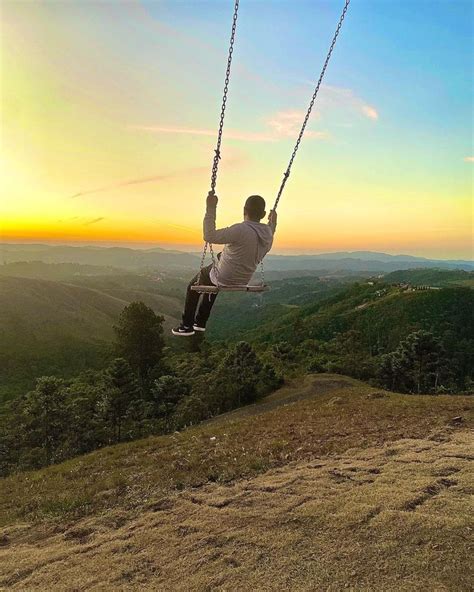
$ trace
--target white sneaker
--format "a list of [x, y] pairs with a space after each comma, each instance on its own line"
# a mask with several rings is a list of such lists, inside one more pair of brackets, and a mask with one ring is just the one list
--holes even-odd
[[194, 324], [193, 327], [194, 331], [199, 332], [204, 332], [206, 331], [206, 327], [203, 327], [196, 324]]
[[187, 327], [182, 324], [179, 325], [179, 326], [173, 329], [172, 330], [172, 334], [176, 336], [191, 336], [195, 334], [195, 330], [191, 327]]

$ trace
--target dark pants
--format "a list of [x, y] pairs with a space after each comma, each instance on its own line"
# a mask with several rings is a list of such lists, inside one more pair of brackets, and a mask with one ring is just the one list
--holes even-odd
[[194, 324], [205, 327], [210, 315], [214, 303], [218, 294], [201, 294], [190, 289], [197, 281], [201, 285], [205, 285], [209, 286], [214, 285], [210, 278], [210, 272], [212, 268], [212, 264], [206, 267], [192, 279], [187, 288], [184, 312], [182, 318], [183, 325], [190, 328]]

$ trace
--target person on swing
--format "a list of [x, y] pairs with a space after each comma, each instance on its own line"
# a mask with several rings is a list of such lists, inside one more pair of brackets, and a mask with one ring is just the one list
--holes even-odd
[[185, 305], [181, 324], [172, 330], [173, 335], [182, 336], [191, 336], [197, 332], [204, 332], [217, 294], [201, 294], [190, 289], [195, 283], [211, 286], [226, 286], [247, 285], [256, 270], [257, 266], [271, 249], [277, 222], [277, 214], [272, 209], [268, 217], [268, 224], [260, 223], [266, 214], [266, 206], [265, 201], [260, 195], [253, 195], [247, 198], [244, 207], [244, 220], [229, 227], [216, 230], [216, 211], [218, 198], [212, 190], [207, 196], [205, 216], [203, 222], [203, 235], [204, 241], [214, 244], [225, 244], [224, 250], [218, 255], [218, 259], [215, 269], [212, 264], [202, 269], [192, 280], [187, 287]]

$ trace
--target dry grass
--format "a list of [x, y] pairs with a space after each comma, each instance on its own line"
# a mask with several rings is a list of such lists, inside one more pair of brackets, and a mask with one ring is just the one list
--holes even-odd
[[119, 510], [52, 528], [44, 525], [35, 529], [20, 525], [9, 529], [10, 549], [3, 553], [2, 584], [12, 590], [101, 591], [278, 591], [339, 590], [376, 591], [471, 591], [469, 539], [473, 526], [468, 496], [474, 489], [474, 480], [468, 470], [470, 440], [468, 430], [447, 430], [435, 439], [402, 439], [387, 445], [353, 450], [339, 455], [295, 463], [231, 485], [209, 484], [199, 489], [175, 493], [154, 501], [138, 514]]
[[401, 438], [425, 437], [431, 430], [443, 427], [455, 416], [463, 416], [463, 425], [472, 425], [474, 402], [470, 397], [440, 396], [412, 396], [383, 393], [381, 398], [373, 397], [374, 389], [355, 380], [335, 375], [313, 375], [286, 387], [257, 404], [217, 418], [203, 425], [168, 436], [156, 437], [111, 447], [38, 471], [19, 474], [3, 480], [0, 492], [0, 525], [7, 525], [19, 520], [32, 520], [73, 518], [117, 507], [130, 508], [139, 507], [160, 495], [190, 487], [198, 487], [208, 482], [226, 482], [254, 475], [295, 460], [309, 459], [316, 455], [345, 451], [352, 447], [370, 446]]
[[0, 540], [0, 587], [22, 590], [88, 590], [219, 591], [332, 590], [418, 591], [471, 590], [469, 540], [473, 529], [469, 501], [474, 485], [469, 469], [472, 452], [469, 427], [472, 421], [472, 401], [466, 397], [430, 397], [375, 393], [369, 386], [340, 376], [308, 376], [303, 383], [288, 386], [256, 406], [243, 409], [182, 433], [114, 447], [44, 470], [12, 477], [3, 481], [0, 499], [4, 530]]

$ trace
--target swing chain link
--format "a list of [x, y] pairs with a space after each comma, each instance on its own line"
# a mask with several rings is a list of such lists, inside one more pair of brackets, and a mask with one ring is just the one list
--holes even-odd
[[265, 271], [264, 267], [263, 258], [260, 262], [260, 270], [261, 282], [261, 286], [264, 287], [265, 285]]
[[239, 4], [239, 0], [235, 0], [230, 40], [229, 45], [227, 64], [225, 78], [220, 117], [217, 140], [212, 169], [211, 178], [211, 192], [214, 193], [216, 187], [218, 167], [221, 156], [221, 151], [220, 151], [223, 133], [225, 115], [230, 79], [231, 68], [233, 55], [235, 38], [237, 23]]
[[278, 205], [287, 181], [290, 175], [292, 166], [305, 131], [308, 122], [322, 82], [339, 34], [349, 6], [351, 0], [345, 0], [345, 4], [343, 9], [334, 35], [316, 86], [309, 104], [308, 109], [295, 145], [287, 168], [283, 176], [283, 179], [278, 192], [273, 209], [275, 211]]
[[[214, 156], [211, 175], [211, 179], [210, 192], [214, 194], [216, 186], [219, 162], [221, 158], [221, 147], [223, 132], [225, 115], [230, 79], [232, 61], [237, 23], [239, 4], [239, 0], [235, 0], [231, 32], [229, 46], [227, 63], [220, 116], [216, 147], [214, 151]], [[200, 271], [196, 284], [201, 281], [201, 274], [204, 266], [208, 245], [214, 270], [217, 274], [216, 260], [212, 243], [205, 242], [201, 260]]]

